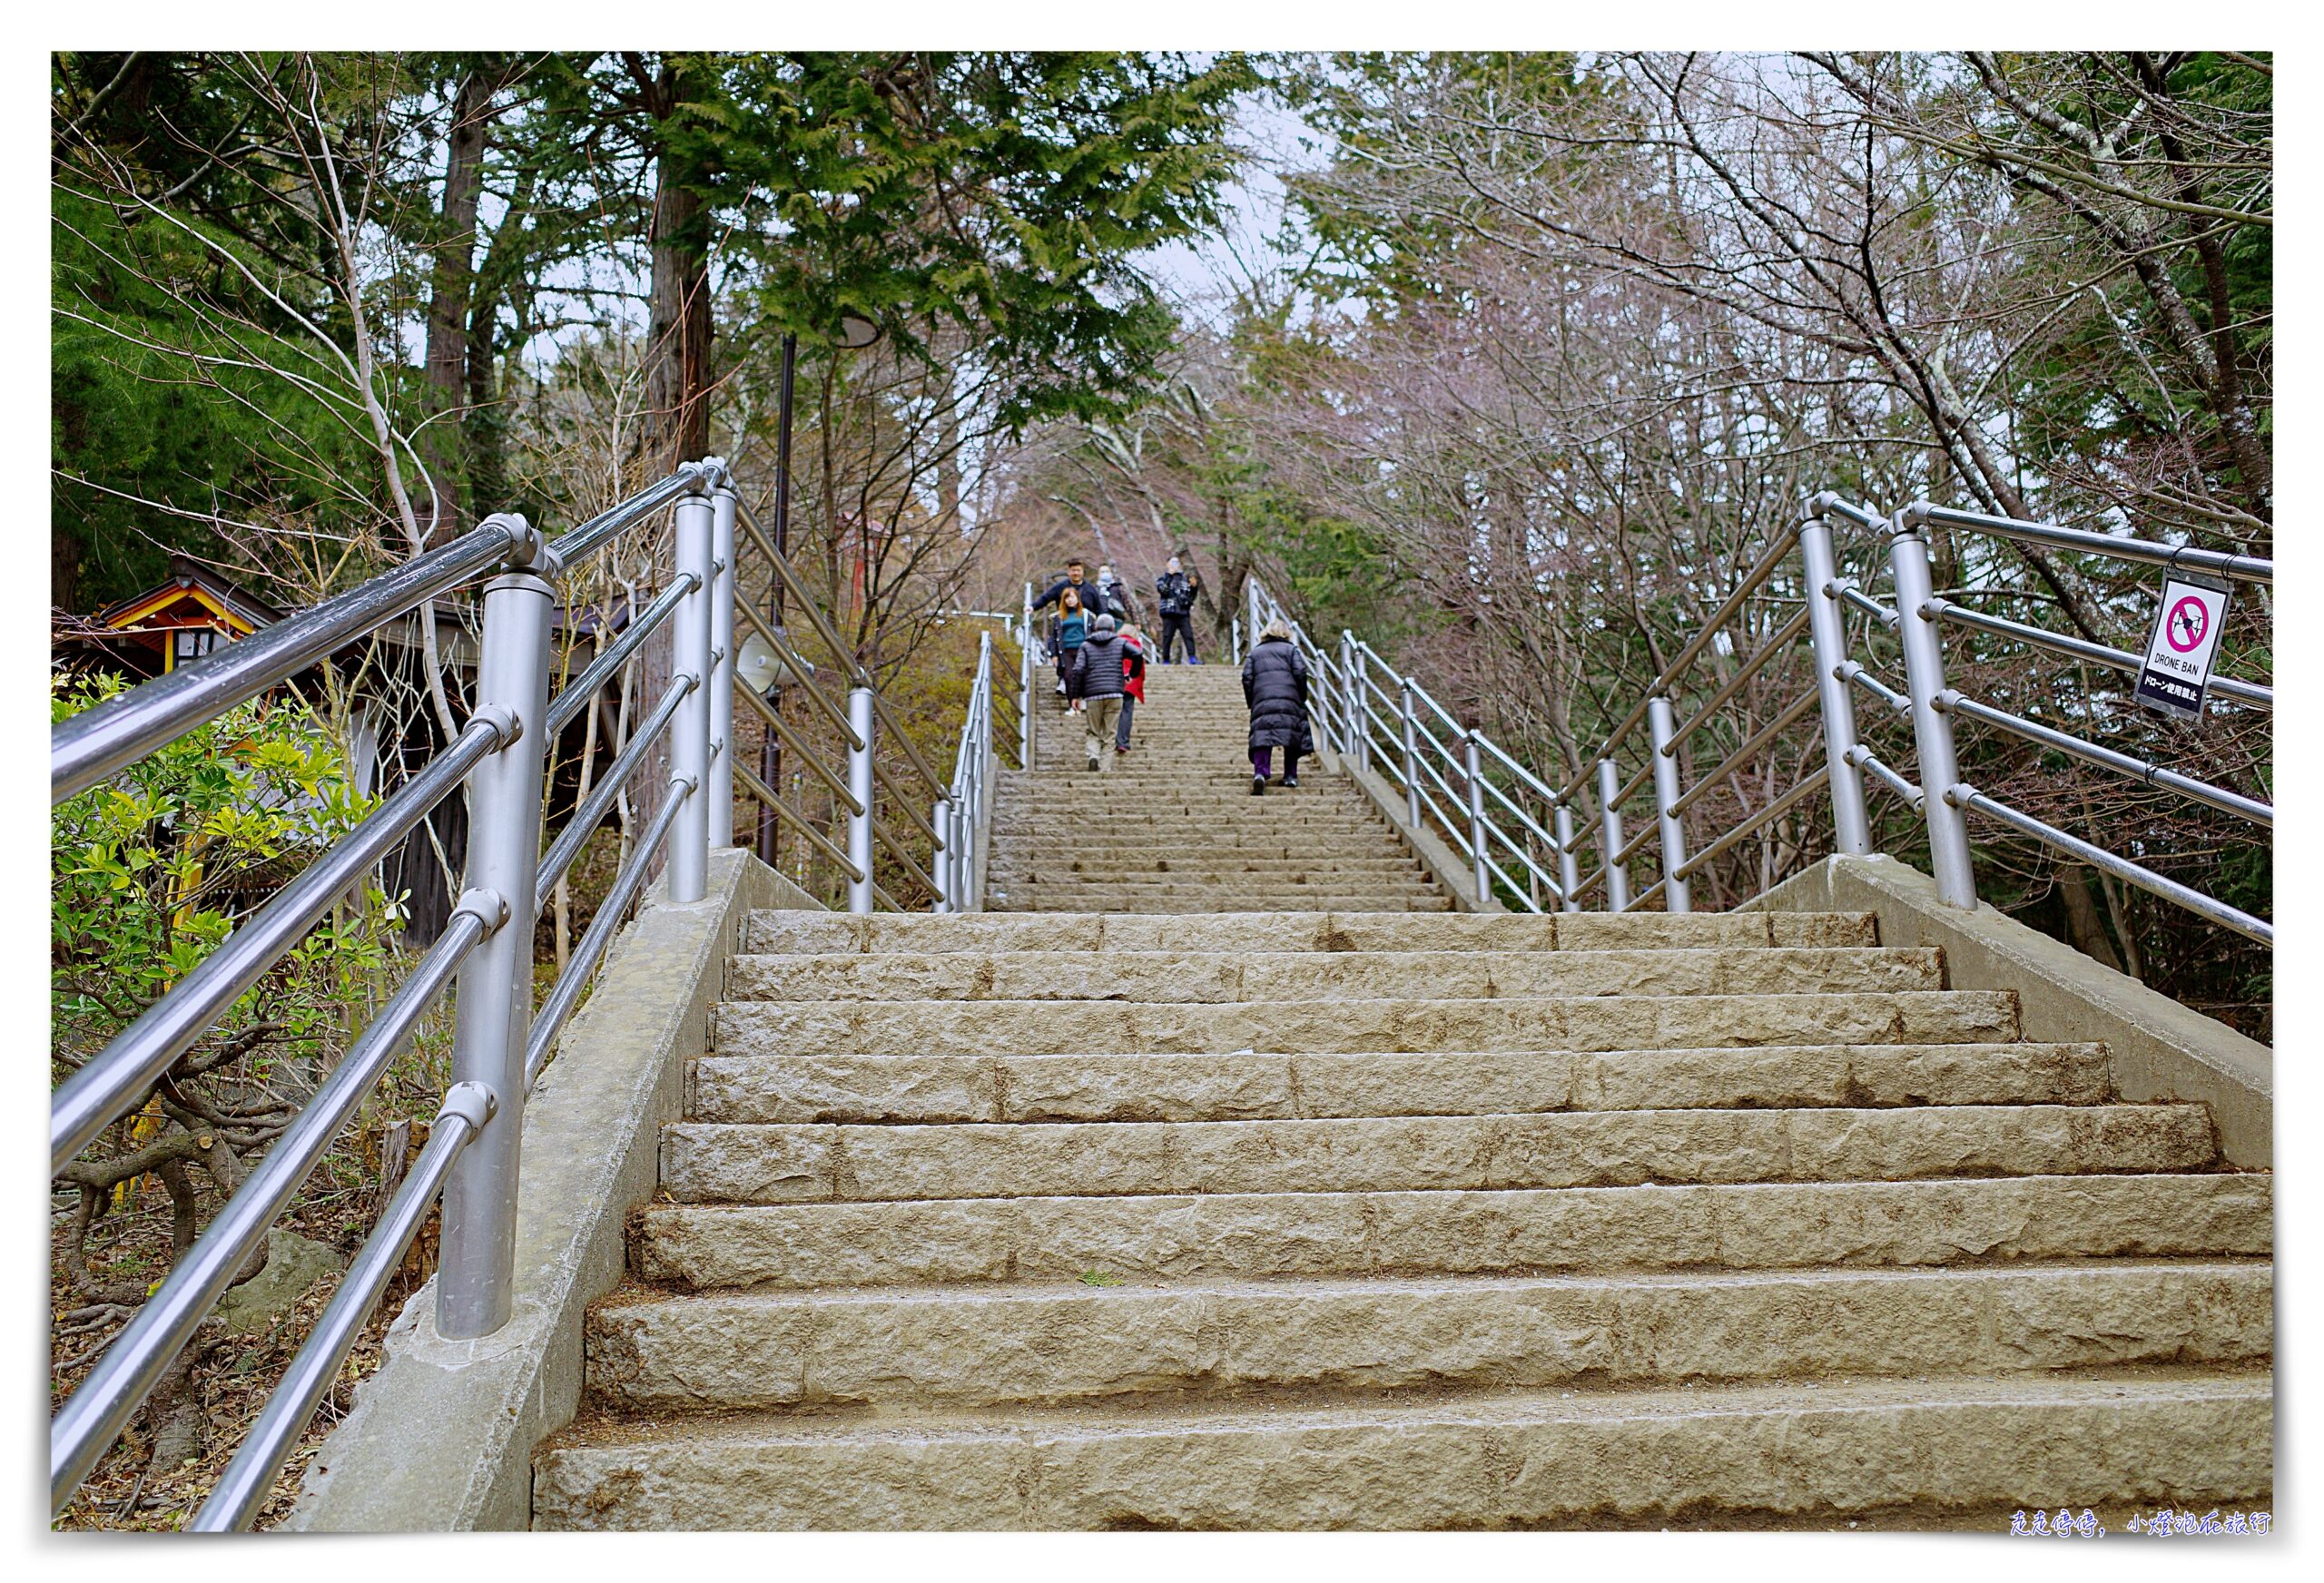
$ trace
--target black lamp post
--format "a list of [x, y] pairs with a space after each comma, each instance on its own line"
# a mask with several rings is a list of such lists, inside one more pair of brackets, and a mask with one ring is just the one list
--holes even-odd
[[[792, 481], [792, 440], [797, 336], [787, 330], [783, 337], [779, 388], [776, 483], [773, 536], [777, 554], [789, 559], [788, 524]], [[862, 349], [881, 339], [882, 327], [875, 321], [852, 312], [842, 313], [833, 344], [845, 349]], [[760, 772], [764, 784], [773, 792], [781, 792], [781, 742], [771, 730], [763, 734]], [[775, 862], [778, 825], [773, 811], [763, 806], [759, 809], [755, 844], [759, 858], [772, 867]], [[778, 574], [772, 578], [767, 610], [768, 624], [779, 635], [783, 633], [785, 584]], [[764, 693], [770, 706], [780, 709], [781, 683], [779, 669]]]

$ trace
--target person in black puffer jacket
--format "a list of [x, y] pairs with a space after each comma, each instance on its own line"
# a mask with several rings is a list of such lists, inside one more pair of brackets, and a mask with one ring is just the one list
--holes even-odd
[[1092, 621], [1088, 636], [1075, 654], [1069, 684], [1070, 695], [1083, 702], [1088, 766], [1090, 771], [1109, 771], [1118, 751], [1116, 742], [1126, 683], [1125, 646], [1111, 615], [1099, 615]]
[[1273, 750], [1282, 748], [1287, 752], [1282, 785], [1295, 789], [1297, 758], [1312, 750], [1312, 732], [1307, 720], [1308, 669], [1280, 617], [1267, 624], [1242, 668], [1242, 683], [1250, 718], [1248, 742], [1253, 768], [1252, 795], [1263, 795], [1272, 765]]

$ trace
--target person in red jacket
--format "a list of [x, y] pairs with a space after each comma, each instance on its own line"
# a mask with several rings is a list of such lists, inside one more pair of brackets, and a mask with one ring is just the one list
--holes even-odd
[[1117, 732], [1116, 752], [1119, 754], [1129, 752], [1133, 718], [1137, 705], [1144, 702], [1144, 680], [1147, 664], [1144, 636], [1134, 624], [1122, 628], [1125, 677], [1123, 703]]

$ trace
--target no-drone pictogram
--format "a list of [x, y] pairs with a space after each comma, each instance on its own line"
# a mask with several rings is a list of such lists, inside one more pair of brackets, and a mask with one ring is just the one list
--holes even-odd
[[2137, 677], [2133, 696], [2150, 707], [2196, 719], [2201, 715], [2229, 597], [2227, 585], [2195, 579], [2175, 571], [2165, 575], [2157, 617]]

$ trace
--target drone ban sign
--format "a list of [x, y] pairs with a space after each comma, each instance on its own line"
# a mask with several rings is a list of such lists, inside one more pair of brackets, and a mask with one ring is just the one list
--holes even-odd
[[2157, 619], [2147, 644], [2134, 691], [2138, 702], [2166, 713], [2198, 718], [2202, 714], [2212, 665], [2224, 624], [2230, 595], [2228, 586], [2171, 572], [2164, 577]]

